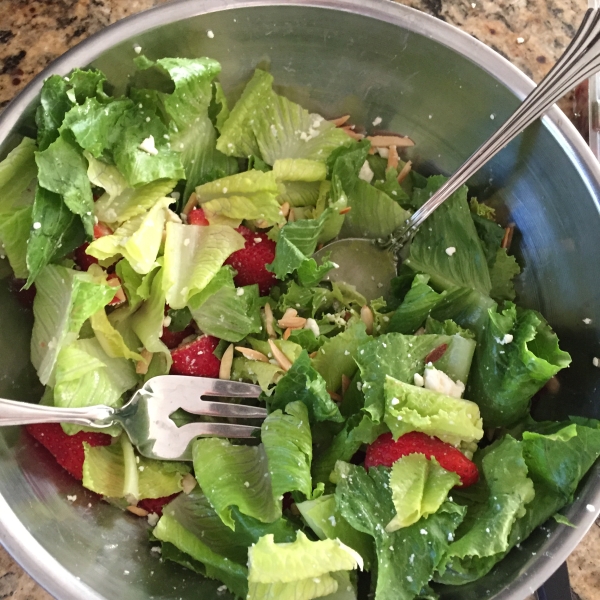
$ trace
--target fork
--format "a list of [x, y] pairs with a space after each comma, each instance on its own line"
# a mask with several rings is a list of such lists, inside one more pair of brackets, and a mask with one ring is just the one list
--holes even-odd
[[202, 436], [234, 438], [251, 438], [261, 429], [257, 426], [212, 422], [195, 422], [178, 427], [170, 417], [178, 409], [197, 415], [226, 418], [245, 419], [263, 419], [268, 415], [265, 408], [205, 400], [201, 397], [258, 398], [262, 389], [257, 385], [226, 380], [187, 376], [167, 375], [153, 377], [144, 384], [123, 407], [117, 408], [101, 405], [79, 408], [67, 408], [38, 405], [4, 399], [0, 399], [0, 426], [23, 425], [41, 423], [70, 423], [100, 429], [119, 423], [142, 455], [153, 459], [187, 461], [192, 461], [192, 444], [195, 439]]

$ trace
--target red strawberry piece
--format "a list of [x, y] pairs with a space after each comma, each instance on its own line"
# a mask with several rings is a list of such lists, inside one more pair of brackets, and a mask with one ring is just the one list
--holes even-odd
[[161, 338], [160, 338], [167, 347], [169, 349], [173, 349], [178, 347], [182, 343], [184, 339], [194, 334], [196, 332], [192, 326], [188, 326], [183, 330], [179, 332], [174, 332], [170, 331], [167, 327], [163, 327], [163, 332]]
[[193, 208], [189, 213], [187, 219], [187, 223], [191, 225], [208, 226], [209, 223], [202, 208]]
[[109, 226], [102, 222], [98, 222], [98, 223], [94, 225], [93, 231], [94, 239], [97, 239], [104, 236], [110, 235], [114, 232]]
[[195, 340], [183, 346], [171, 351], [173, 362], [170, 372], [172, 374], [207, 377], [217, 378], [219, 375], [220, 361], [213, 353], [219, 343], [219, 339], [212, 336], [202, 335]]
[[74, 259], [76, 263], [83, 271], [87, 271], [92, 264], [98, 264], [98, 259], [86, 253], [87, 248], [89, 247], [89, 243], [86, 242], [79, 247], [74, 251]]
[[23, 287], [26, 283], [26, 279], [19, 279], [14, 277], [9, 280], [9, 289], [15, 296], [20, 304], [26, 308], [32, 309], [36, 293], [35, 285], [33, 283], [27, 290]]
[[121, 304], [126, 301], [126, 297], [121, 285], [120, 279], [117, 275], [113, 273], [108, 275], [107, 280], [108, 284], [115, 288], [115, 295], [109, 303], [110, 306], [116, 306]]
[[143, 509], [150, 513], [154, 513], [158, 515], [158, 516], [162, 516], [162, 512], [165, 505], [166, 505], [179, 495], [179, 493], [176, 493], [167, 497], [163, 497], [154, 499], [146, 499], [140, 500], [137, 504], [138, 507]]
[[367, 447], [365, 462], [366, 469], [379, 465], [390, 467], [400, 458], [415, 453], [423, 454], [429, 459], [433, 457], [444, 469], [454, 472], [460, 476], [463, 487], [467, 487], [477, 482], [479, 476], [477, 466], [462, 454], [459, 450], [435, 437], [419, 432], [410, 432], [394, 441], [391, 433], [383, 434]]
[[35, 424], [26, 426], [26, 430], [54, 456], [59, 465], [69, 472], [75, 479], [82, 480], [82, 471], [84, 460], [84, 451], [83, 442], [87, 443], [91, 446], [106, 446], [111, 444], [112, 437], [105, 434], [93, 432], [80, 432], [72, 436], [66, 434], [59, 423], [50, 424]]
[[253, 232], [244, 226], [240, 226], [237, 230], [245, 239], [245, 244], [244, 248], [233, 253], [225, 262], [238, 272], [234, 279], [236, 286], [240, 287], [254, 284], [258, 284], [261, 295], [267, 295], [276, 281], [275, 275], [266, 269], [266, 265], [272, 263], [275, 257], [275, 242], [269, 240], [266, 234]]

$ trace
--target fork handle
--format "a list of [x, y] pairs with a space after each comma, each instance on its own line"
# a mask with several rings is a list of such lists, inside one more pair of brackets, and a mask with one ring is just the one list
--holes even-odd
[[483, 143], [430, 199], [420, 207], [397, 233], [400, 247], [432, 212], [465, 183], [485, 164], [529, 125], [542, 115], [560, 98], [579, 83], [600, 69], [600, 9], [588, 9], [580, 27], [562, 56], [541, 82], [525, 99], [519, 107], [512, 115], [487, 141]]
[[79, 408], [63, 408], [32, 404], [10, 400], [0, 398], [0, 426], [23, 425], [42, 423], [71, 423], [85, 426], [98, 427], [106, 427], [113, 423], [114, 408], [102, 405]]

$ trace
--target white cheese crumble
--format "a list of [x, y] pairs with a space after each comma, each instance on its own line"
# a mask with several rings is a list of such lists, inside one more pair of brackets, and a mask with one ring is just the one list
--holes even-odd
[[502, 345], [508, 344], [512, 342], [514, 338], [515, 337], [511, 334], [505, 334], [503, 338], [501, 339], [499, 338], [495, 338], [496, 342]]
[[236, 290], [236, 294], [237, 296], [241, 296], [244, 295], [244, 289], [242, 288], [237, 288]]
[[455, 254], [456, 250], [456, 248], [454, 247], [447, 247], [445, 251], [448, 256], [451, 256]]
[[41, 228], [41, 223], [39, 222], [34, 222], [33, 225], [33, 229], [37, 230]]
[[378, 116], [372, 121], [373, 126], [377, 126], [382, 123], [382, 118]]
[[587, 325], [591, 324], [592, 320], [591, 318], [584, 318], [583, 321], [583, 323]]
[[414, 385], [420, 387], [424, 387], [424, 378], [419, 373], [415, 373], [413, 378], [414, 380]]
[[303, 328], [312, 331], [315, 336], [315, 337], [319, 337], [320, 333], [320, 330], [318, 324], [315, 319], [311, 318], [308, 318]]
[[149, 513], [147, 517], [148, 524], [152, 527], [156, 526], [158, 522], [159, 518], [158, 514], [154, 513]]
[[378, 148], [377, 150], [380, 156], [383, 158], [387, 159], [389, 156], [389, 148], [382, 147], [384, 148]]
[[214, 37], [214, 32], [212, 30], [208, 30], [207, 32], [207, 36], [211, 39], [215, 38]]
[[516, 41], [517, 41], [518, 44], [523, 44], [525, 41], [526, 40], [522, 37], [518, 37]]
[[359, 172], [358, 177], [364, 181], [370, 183], [374, 177], [374, 173], [370, 167], [368, 161], [365, 160]]
[[75, 502], [77, 499], [77, 495], [67, 495], [67, 500], [71, 502]]
[[134, 50], [136, 54], [140, 54], [142, 50], [142, 48], [139, 44], [135, 44], [133, 47]]
[[586, 506], [586, 510], [589, 512], [595, 512], [596, 509], [595, 506], [591, 504], [587, 504]]
[[600, 367], [600, 359], [597, 357], [593, 357], [592, 362], [593, 366], [598, 367]]
[[143, 140], [143, 142], [137, 147], [141, 150], [151, 155], [157, 155], [158, 151], [155, 146], [155, 141], [153, 135], [150, 136]]
[[455, 382], [445, 373], [432, 366], [427, 366], [424, 372], [424, 388], [455, 398], [461, 398], [466, 386], [460, 381]]

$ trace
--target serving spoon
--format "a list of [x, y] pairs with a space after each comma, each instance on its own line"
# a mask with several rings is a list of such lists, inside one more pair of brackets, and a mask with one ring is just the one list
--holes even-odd
[[339, 268], [330, 271], [327, 278], [331, 281], [343, 281], [357, 287], [368, 300], [389, 296], [391, 292], [391, 280], [395, 275], [400, 250], [412, 237], [427, 218], [483, 166], [563, 96], [581, 82], [600, 70], [600, 9], [588, 9], [578, 30], [563, 54], [537, 87], [532, 90], [505, 123], [465, 161], [461, 167], [405, 222], [386, 239], [372, 240], [349, 238], [336, 241], [315, 253], [314, 257], [321, 260], [329, 253]]

